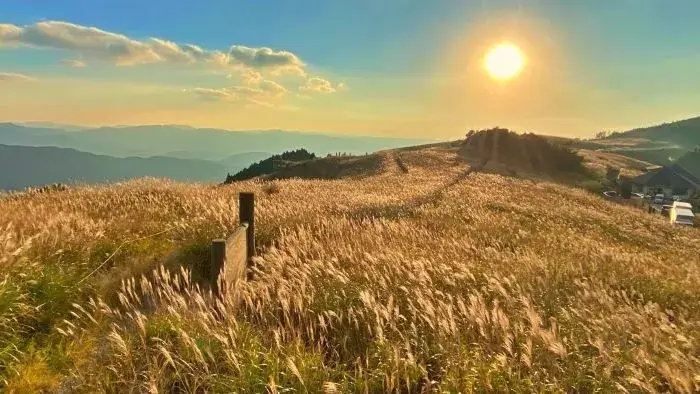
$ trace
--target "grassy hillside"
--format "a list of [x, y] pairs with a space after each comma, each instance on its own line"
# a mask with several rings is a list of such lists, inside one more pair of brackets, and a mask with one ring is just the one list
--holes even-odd
[[660, 165], [667, 165], [671, 160], [676, 160], [689, 151], [700, 145], [700, 117], [689, 119], [648, 127], [635, 129], [623, 132], [614, 133], [604, 138], [592, 141], [591, 142], [599, 145], [599, 149], [610, 150], [622, 155]]
[[693, 151], [689, 152], [680, 158], [678, 159], [677, 163], [687, 170], [689, 172], [695, 176], [700, 179], [700, 149], [696, 149]]
[[666, 142], [690, 149], [700, 145], [700, 117], [672, 122], [650, 127], [634, 129], [623, 133], [618, 137], [631, 138], [639, 138], [659, 142]]
[[[209, 392], [458, 392], [589, 392], [650, 391], [697, 392], [700, 388], [700, 266], [698, 229], [672, 227], [665, 220], [563, 185], [468, 171], [457, 150], [443, 146], [398, 152], [407, 172], [398, 169], [396, 152], [384, 154], [379, 173], [363, 179], [323, 180], [277, 180], [278, 193], [264, 193], [264, 184], [250, 181], [215, 187], [142, 180], [106, 187], [88, 187], [52, 194], [0, 198], [0, 270], [0, 385], [8, 392], [166, 392], [176, 380], [190, 393], [199, 387]], [[228, 234], [235, 227], [238, 191], [256, 191], [258, 200], [257, 227], [259, 254], [254, 280], [238, 286], [239, 302], [229, 299], [216, 306], [207, 303], [181, 268], [207, 258], [208, 240]]]

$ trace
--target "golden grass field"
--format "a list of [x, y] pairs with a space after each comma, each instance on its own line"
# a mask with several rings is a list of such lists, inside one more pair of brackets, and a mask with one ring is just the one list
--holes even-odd
[[[165, 393], [176, 383], [186, 392], [276, 393], [475, 392], [699, 392], [700, 381], [700, 230], [673, 227], [659, 216], [608, 201], [586, 191], [552, 183], [475, 172], [448, 187], [466, 168], [452, 151], [438, 147], [400, 153], [409, 173], [401, 173], [389, 154], [382, 173], [367, 178], [325, 181], [280, 180], [273, 187], [252, 181], [223, 187], [141, 180], [107, 186], [84, 187], [53, 193], [0, 198], [0, 378], [5, 392]], [[210, 239], [227, 235], [236, 225], [237, 200], [239, 191], [257, 192], [256, 231], [260, 248], [253, 280], [239, 285], [234, 297], [217, 304], [207, 302], [185, 270], [206, 257]]]

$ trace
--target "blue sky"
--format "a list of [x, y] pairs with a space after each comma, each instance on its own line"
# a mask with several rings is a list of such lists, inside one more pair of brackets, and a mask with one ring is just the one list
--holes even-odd
[[[697, 23], [700, 2], [692, 0], [627, 0], [611, 1], [501, 0], [269, 1], [42, 1], [6, 0], [0, 3], [0, 120], [96, 124], [177, 123], [233, 129], [275, 128], [346, 133], [449, 138], [460, 136], [467, 129], [499, 125], [520, 130], [559, 135], [588, 136], [602, 129], [623, 129], [694, 116], [700, 113], [700, 28]], [[520, 75], [506, 83], [492, 81], [480, 67], [486, 50], [505, 39], [521, 48], [528, 62]], [[156, 46], [151, 37], [170, 42], [175, 46]], [[185, 47], [186, 43], [201, 48], [201, 54]]]

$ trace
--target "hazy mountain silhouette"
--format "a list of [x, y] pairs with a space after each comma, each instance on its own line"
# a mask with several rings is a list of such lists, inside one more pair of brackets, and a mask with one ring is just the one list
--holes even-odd
[[229, 156], [216, 162], [220, 164], [226, 168], [228, 172], [236, 172], [248, 166], [252, 163], [258, 162], [274, 155], [266, 152], [250, 152], [248, 153], [242, 153]]
[[17, 125], [30, 127], [34, 127], [56, 129], [62, 129], [66, 131], [73, 131], [89, 129], [92, 127], [67, 124], [56, 123], [52, 122], [30, 121], [26, 122], [20, 122], [16, 123]]
[[27, 127], [11, 123], [0, 123], [0, 144], [32, 146], [51, 146], [76, 149], [81, 151], [118, 157], [139, 156], [168, 156], [174, 152], [180, 157], [219, 161], [239, 153], [262, 152], [276, 153], [291, 149], [304, 148], [321, 155], [337, 152], [360, 153], [372, 152], [383, 149], [415, 145], [432, 142], [427, 140], [375, 137], [330, 135], [326, 134], [274, 130], [262, 131], [229, 131], [217, 129], [198, 129], [186, 126], [166, 125], [142, 126], [110, 127], [72, 131], [54, 128]]
[[164, 157], [150, 157], [146, 158], [136, 157], [119, 158], [83, 152], [68, 148], [16, 146], [0, 145], [0, 190], [14, 190], [56, 183], [84, 182], [89, 183], [124, 180], [130, 178], [148, 176], [168, 178], [181, 181], [211, 181], [218, 180], [225, 175], [227, 170], [222, 164], [201, 160], [193, 160]]
[[623, 132], [612, 133], [598, 142], [605, 142], [604, 150], [613, 151], [619, 154], [659, 165], [665, 165], [679, 158], [700, 145], [700, 117], [696, 117], [649, 127], [639, 128]]
[[690, 150], [699, 145], [700, 145], [700, 117], [665, 123], [654, 126], [634, 129], [620, 133], [614, 134], [607, 138], [640, 138], [659, 143], [666, 143], [672, 145], [676, 145], [680, 148]]

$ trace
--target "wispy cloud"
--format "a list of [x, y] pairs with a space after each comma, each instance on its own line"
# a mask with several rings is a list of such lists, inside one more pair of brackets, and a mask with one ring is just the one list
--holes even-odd
[[343, 83], [338, 84], [337, 86], [333, 86], [331, 82], [322, 78], [316, 77], [312, 77], [307, 80], [305, 85], [300, 86], [299, 90], [307, 92], [310, 92], [326, 94], [334, 93], [342, 91], [347, 90], [347, 86]]
[[0, 82], [35, 82], [39, 80], [33, 77], [18, 73], [0, 72]]
[[258, 106], [271, 107], [275, 107], [282, 98], [288, 94], [289, 90], [275, 81], [250, 79], [246, 85], [240, 86], [234, 86], [220, 89], [202, 88], [186, 89], [185, 92], [193, 93], [203, 99], [210, 101], [237, 101]]
[[61, 65], [62, 64], [69, 67], [76, 68], [85, 68], [88, 66], [87, 65], [83, 60], [79, 59], [66, 59], [61, 61]]
[[231, 92], [226, 89], [195, 88], [191, 89], [186, 89], [182, 92], [192, 93], [204, 100], [211, 101], [229, 101], [234, 99], [235, 97]]

